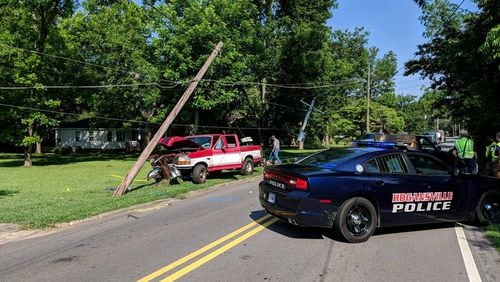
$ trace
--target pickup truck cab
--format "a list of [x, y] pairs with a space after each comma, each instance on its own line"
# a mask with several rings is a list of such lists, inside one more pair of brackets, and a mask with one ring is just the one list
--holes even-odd
[[[177, 136], [163, 138], [159, 140], [159, 145], [163, 146], [166, 150], [165, 154], [168, 161], [169, 169], [174, 170], [174, 174], [181, 175], [182, 178], [191, 178], [194, 183], [204, 183], [208, 173], [218, 172], [224, 170], [230, 170], [239, 169], [242, 174], [247, 175], [252, 174], [254, 170], [254, 166], [260, 164], [261, 160], [261, 147], [258, 145], [242, 145], [236, 134], [206, 134], [204, 135], [198, 135], [181, 137]], [[245, 138], [247, 142], [249, 138]]]

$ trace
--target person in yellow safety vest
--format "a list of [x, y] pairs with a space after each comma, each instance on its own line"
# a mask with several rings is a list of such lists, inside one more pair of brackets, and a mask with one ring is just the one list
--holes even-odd
[[499, 159], [500, 151], [500, 132], [496, 132], [496, 140], [492, 142], [489, 146], [486, 147], [486, 157], [489, 175], [495, 177], [500, 178], [500, 157]]
[[454, 156], [460, 160], [457, 165], [459, 170], [463, 173], [468, 174], [477, 174], [478, 170], [477, 159], [477, 155], [474, 149], [474, 142], [468, 135], [467, 131], [463, 130], [459, 133], [461, 138], [455, 141], [454, 146]]

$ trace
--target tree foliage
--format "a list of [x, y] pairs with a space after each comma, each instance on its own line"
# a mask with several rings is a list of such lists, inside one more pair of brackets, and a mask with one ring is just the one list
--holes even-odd
[[[500, 57], [498, 6], [494, 0], [479, 0], [481, 12], [465, 14], [446, 1], [414, 1], [425, 9], [422, 18], [429, 43], [420, 46], [417, 59], [407, 65], [409, 74], [418, 72], [434, 81], [435, 90], [429, 90], [420, 100], [411, 95], [397, 95], [394, 86], [397, 58], [391, 51], [382, 55], [376, 47], [368, 45], [369, 33], [362, 28], [342, 31], [332, 29], [326, 25], [338, 3], [333, 0], [274, 1], [270, 0], [221, 0], [127, 1], [57, 1], [39, 0], [35, 1], [1, 1], [0, 6], [0, 85], [27, 88], [0, 90], [0, 103], [19, 107], [0, 107], [0, 122], [6, 125], [0, 132], [1, 141], [25, 146], [28, 160], [34, 146], [50, 136], [53, 128], [64, 122], [86, 120], [89, 126], [121, 127], [126, 126], [143, 127], [150, 132], [170, 111], [217, 43], [223, 41], [224, 47], [170, 130], [169, 134], [184, 134], [207, 131], [224, 130], [252, 136], [265, 144], [269, 135], [276, 134], [285, 142], [296, 137], [305, 115], [306, 104], [315, 101], [315, 108], [306, 129], [308, 138], [328, 144], [333, 136], [359, 136], [365, 130], [368, 87], [371, 95], [370, 130], [419, 133], [432, 127], [432, 119], [444, 113], [452, 118], [462, 115], [470, 126], [496, 122], [489, 116], [494, 110], [478, 111], [499, 100], [494, 91], [498, 85], [498, 61]], [[452, 104], [452, 111], [435, 111], [447, 103]], [[59, 89], [46, 86], [65, 86]]]
[[451, 111], [450, 116], [466, 125], [471, 131], [477, 135], [491, 134], [500, 127], [498, 116], [500, 97], [497, 90], [500, 86], [500, 59], [498, 51], [499, 34], [498, 27], [500, 20], [500, 2], [492, 0], [477, 0], [479, 12], [469, 12], [461, 11], [459, 7], [444, 0], [437, 0], [426, 6], [421, 19], [426, 29], [425, 35], [429, 38], [429, 42], [419, 46], [416, 59], [411, 61], [406, 64], [408, 74], [419, 73], [424, 77], [431, 79], [433, 88], [441, 90], [435, 105], [446, 105]]

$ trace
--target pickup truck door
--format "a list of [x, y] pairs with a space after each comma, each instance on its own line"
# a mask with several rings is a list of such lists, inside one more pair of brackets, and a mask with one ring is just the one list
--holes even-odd
[[213, 149], [213, 169], [230, 169], [237, 168], [241, 167], [241, 163], [240, 150], [239, 145], [235, 137], [231, 135], [227, 136], [222, 135], [216, 142]]

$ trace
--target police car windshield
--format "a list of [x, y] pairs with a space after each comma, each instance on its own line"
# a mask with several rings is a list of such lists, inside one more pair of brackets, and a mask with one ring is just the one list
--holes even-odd
[[361, 155], [366, 153], [366, 152], [352, 148], [338, 148], [334, 149], [329, 149], [300, 160], [296, 162], [298, 164], [317, 167], [334, 169], [340, 164], [344, 162], [348, 161]]

